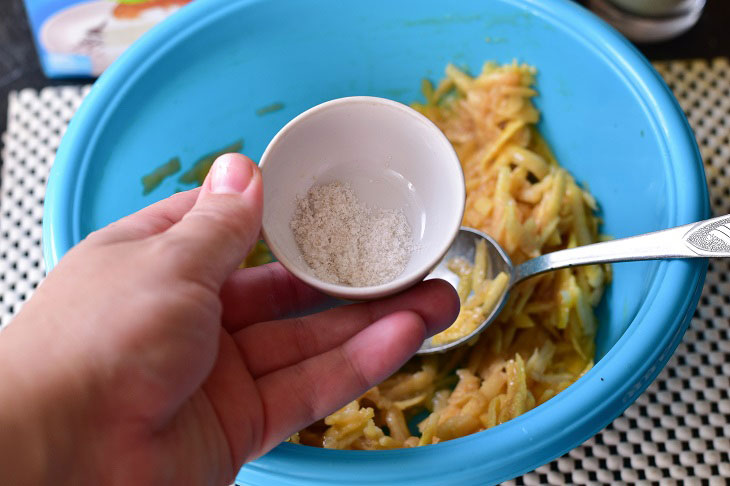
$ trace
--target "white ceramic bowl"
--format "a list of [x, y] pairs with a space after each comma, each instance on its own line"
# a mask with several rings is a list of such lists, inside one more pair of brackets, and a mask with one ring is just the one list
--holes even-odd
[[[348, 97], [334, 100], [315, 106], [293, 119], [271, 140], [260, 161], [264, 184], [263, 236], [275, 257], [292, 273], [312, 287], [335, 297], [353, 300], [369, 300], [396, 293], [419, 282], [439, 263], [457, 234], [463, 216], [465, 196], [464, 178], [458, 158], [446, 137], [430, 120], [411, 108], [390, 100], [373, 97]], [[298, 197], [304, 196], [311, 187], [335, 181], [349, 183], [360, 200], [368, 206], [386, 209], [402, 209], [410, 225], [415, 249], [404, 271], [392, 281], [377, 286], [351, 287], [323, 281], [316, 277], [301, 255], [290, 226]]]

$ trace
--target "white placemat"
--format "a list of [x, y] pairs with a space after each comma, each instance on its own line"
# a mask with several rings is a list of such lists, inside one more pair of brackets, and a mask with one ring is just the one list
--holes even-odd
[[[510, 485], [642, 483], [727, 484], [730, 477], [730, 360], [730, 282], [730, 260], [716, 260], [711, 262], [702, 298], [688, 331], [673, 358], [655, 382], [623, 415], [594, 437], [562, 457], [530, 473], [506, 483]], [[47, 176], [62, 133], [89, 87], [58, 87], [40, 91], [26, 90], [10, 93], [7, 132], [3, 137], [0, 201], [0, 326], [7, 324], [44, 276], [40, 242], [43, 195]], [[730, 65], [726, 58], [712, 61], [678, 61], [655, 64], [674, 91], [694, 128], [704, 158], [714, 215], [730, 213]]]

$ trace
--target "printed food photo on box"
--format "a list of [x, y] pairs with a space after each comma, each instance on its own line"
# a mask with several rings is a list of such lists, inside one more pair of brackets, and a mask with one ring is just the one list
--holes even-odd
[[34, 35], [42, 66], [48, 77], [97, 77], [129, 46], [151, 28], [193, 0], [94, 0], [90, 1], [70, 0], [24, 0]]

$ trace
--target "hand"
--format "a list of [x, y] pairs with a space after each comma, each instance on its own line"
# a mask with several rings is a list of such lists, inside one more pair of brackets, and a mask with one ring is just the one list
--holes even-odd
[[424, 338], [448, 327], [458, 312], [458, 299], [451, 286], [441, 281], [427, 281], [398, 296], [375, 302], [350, 305], [303, 317], [288, 317], [320, 305], [324, 297], [297, 280], [277, 264], [242, 270], [236, 269], [259, 235], [262, 207], [261, 175], [255, 165], [243, 155], [227, 154], [218, 159], [201, 189], [181, 193], [95, 232], [68, 253], [0, 337], [0, 484], [221, 484], [229, 484], [243, 463], [259, 456], [296, 431], [334, 411], [392, 373], [414, 353]]

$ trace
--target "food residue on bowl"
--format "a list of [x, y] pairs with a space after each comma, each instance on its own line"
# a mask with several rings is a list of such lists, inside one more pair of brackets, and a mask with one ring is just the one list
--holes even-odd
[[[194, 184], [198, 186], [202, 185], [214, 161], [220, 156], [227, 153], [240, 152], [243, 147], [243, 140], [241, 139], [221, 149], [207, 154], [201, 157], [194, 163], [192, 167], [179, 176], [178, 182], [185, 184]], [[168, 177], [178, 172], [181, 168], [180, 158], [176, 156], [166, 163], [158, 167], [148, 174], [144, 175], [141, 180], [143, 185], [143, 194], [146, 195], [157, 187]]]
[[413, 250], [412, 232], [405, 215], [401, 209], [384, 209], [367, 206], [360, 201], [349, 183], [335, 182], [310, 187], [305, 197], [297, 197], [297, 204], [290, 226], [304, 261], [319, 279], [332, 283], [355, 287], [375, 286], [392, 281], [404, 271]]
[[256, 114], [259, 116], [263, 116], [272, 113], [282, 110], [284, 108], [284, 104], [280, 102], [275, 102], [268, 105], [262, 107], [256, 110]]
[[156, 188], [168, 177], [178, 172], [181, 168], [180, 159], [174, 156], [171, 160], [154, 169], [152, 172], [143, 176], [141, 180], [143, 187], [143, 195], [147, 195]]

